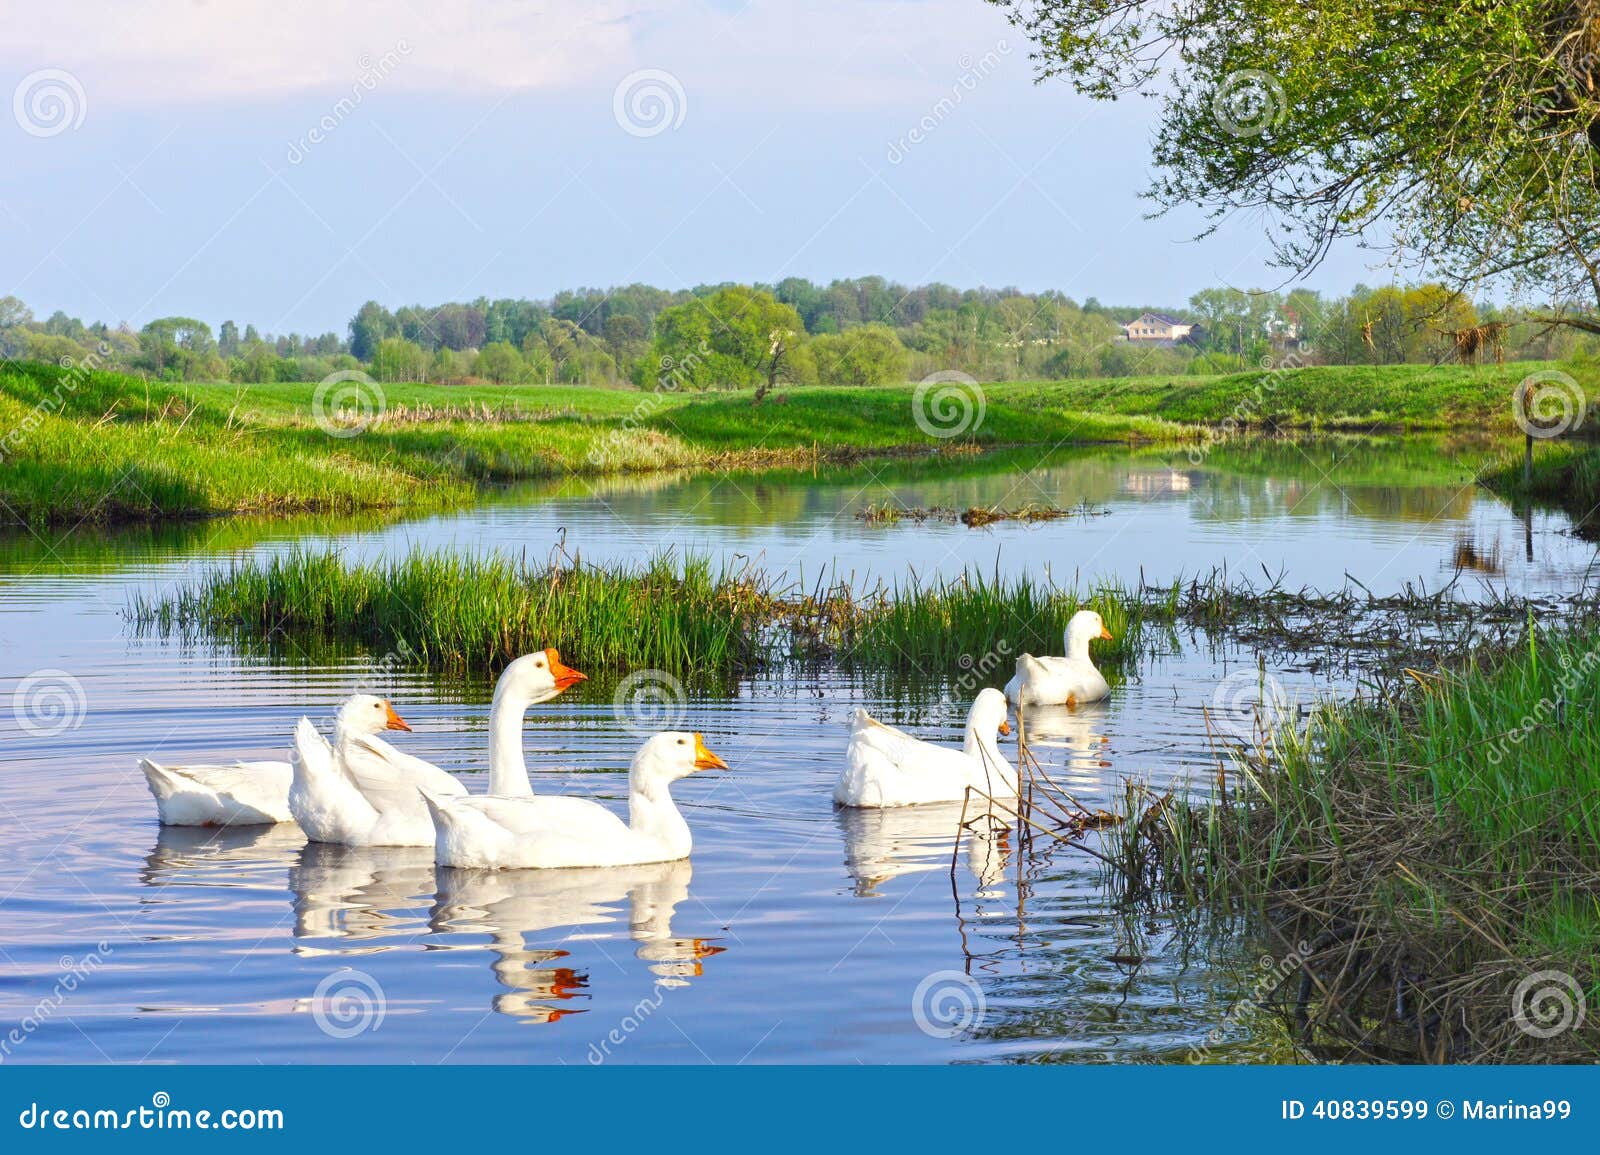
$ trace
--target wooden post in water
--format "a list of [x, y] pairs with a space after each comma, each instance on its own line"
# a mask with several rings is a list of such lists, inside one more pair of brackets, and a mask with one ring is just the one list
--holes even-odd
[[1534, 443], [1534, 438], [1530, 427], [1533, 395], [1533, 386], [1529, 383], [1524, 383], [1523, 404], [1523, 416], [1525, 436], [1525, 446], [1523, 476], [1525, 490], [1531, 489]]

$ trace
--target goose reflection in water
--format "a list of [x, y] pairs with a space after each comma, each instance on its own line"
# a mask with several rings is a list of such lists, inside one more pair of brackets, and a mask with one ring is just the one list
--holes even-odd
[[[289, 885], [293, 896], [295, 953], [304, 956], [375, 953], [391, 946], [381, 940], [403, 937], [408, 940], [426, 931], [425, 912], [436, 886], [432, 849], [416, 847], [348, 847], [323, 843], [308, 843], [289, 872]], [[315, 940], [336, 940], [332, 946], [318, 946]]]
[[240, 827], [160, 827], [156, 843], [147, 854], [139, 876], [144, 885], [159, 888], [175, 885], [229, 887], [260, 885], [262, 871], [278, 871], [292, 864], [306, 841], [299, 829], [292, 824]]
[[966, 869], [979, 881], [978, 898], [995, 897], [994, 887], [1004, 879], [1010, 855], [1010, 826], [1003, 811], [988, 809], [977, 799], [964, 810], [962, 804], [940, 804], [881, 809], [842, 808], [835, 812], [845, 837], [846, 867], [855, 882], [855, 895], [866, 898], [882, 897], [878, 888], [897, 877], [928, 871], [949, 872], [955, 838], [962, 839]]
[[587, 995], [588, 977], [568, 966], [550, 966], [571, 955], [559, 946], [530, 946], [528, 936], [550, 931], [558, 943], [602, 942], [621, 937], [624, 918], [636, 957], [646, 963], [658, 987], [684, 986], [703, 973], [702, 960], [725, 950], [704, 938], [676, 936], [671, 925], [677, 906], [688, 897], [692, 870], [687, 860], [602, 869], [480, 871], [439, 868], [438, 896], [428, 922], [435, 935], [489, 935], [493, 974], [506, 990], [493, 1000], [494, 1010], [530, 1022], [552, 1022], [586, 1007], [571, 1005]]
[[1030, 751], [1050, 777], [1067, 786], [1092, 787], [1103, 783], [1106, 777], [1100, 772], [1112, 765], [1106, 756], [1110, 738], [1106, 735], [1107, 709], [1103, 702], [1070, 708], [1063, 706], [1030, 706], [1026, 708], [1019, 731], [1026, 741]]

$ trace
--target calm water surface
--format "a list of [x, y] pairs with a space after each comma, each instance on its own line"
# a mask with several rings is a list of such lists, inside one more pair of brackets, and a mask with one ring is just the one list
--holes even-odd
[[[1351, 574], [1374, 590], [1443, 585], [1469, 561], [1459, 585], [1561, 592], [1581, 582], [1595, 552], [1552, 513], [1524, 519], [1471, 485], [1447, 448], [1325, 444], [1238, 450], [1203, 465], [1111, 451], [705, 479], [658, 476], [529, 488], [467, 513], [401, 522], [224, 522], [119, 534], [58, 533], [0, 538], [0, 695], [41, 704], [70, 674], [85, 707], [61, 733], [0, 710], [0, 811], [8, 852], [0, 865], [0, 1025], [17, 1031], [0, 1051], [3, 1061], [397, 1061], [401, 1062], [1152, 1061], [1181, 1058], [1224, 1022], [1218, 1060], [1282, 1058], [1289, 1052], [1234, 1011], [1259, 953], [1243, 942], [1199, 941], [1168, 918], [1108, 909], [1092, 857], [1042, 840], [1024, 848], [1014, 831], [959, 833], [950, 809], [838, 815], [829, 800], [856, 704], [929, 737], [957, 742], [972, 689], [939, 670], [907, 686], [855, 681], [830, 670], [780, 669], [692, 701], [686, 719], [733, 768], [682, 782], [676, 792], [696, 833], [693, 861], [615, 871], [468, 873], [434, 868], [429, 851], [308, 846], [292, 827], [226, 832], [161, 830], [134, 759], [142, 753], [173, 761], [278, 755], [300, 714], [323, 720], [356, 685], [377, 681], [417, 730], [403, 745], [484, 787], [487, 687], [380, 669], [359, 653], [316, 661], [134, 635], [122, 616], [131, 594], [178, 586], [233, 557], [312, 544], [367, 557], [438, 545], [546, 556], [558, 540], [589, 561], [628, 560], [669, 548], [743, 560], [808, 581], [828, 570], [864, 582], [983, 569], [1054, 577], [1162, 580], [1219, 566], [1328, 588]], [[1127, 776], [1186, 787], [1214, 766], [1201, 713], [1221, 677], [1256, 658], [1204, 639], [1174, 637], [1102, 705], [1033, 725], [1036, 754], [1087, 805], [1107, 805]], [[624, 800], [626, 761], [637, 742], [594, 683], [530, 713], [527, 738], [538, 789]], [[884, 501], [909, 506], [1087, 504], [1097, 515], [1028, 526], [866, 525], [854, 514]], [[1288, 664], [1270, 671], [1303, 696], [1344, 689]]]

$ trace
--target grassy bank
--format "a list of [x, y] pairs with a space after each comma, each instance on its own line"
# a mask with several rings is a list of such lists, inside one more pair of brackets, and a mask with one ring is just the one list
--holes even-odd
[[349, 422], [318, 423], [313, 384], [179, 385], [33, 363], [0, 364], [0, 449], [6, 467], [0, 475], [0, 519], [16, 522], [100, 523], [227, 513], [333, 512], [383, 508], [425, 508], [467, 502], [481, 483], [673, 468], [762, 467], [789, 463], [846, 460], [871, 454], [948, 452], [1008, 444], [1060, 444], [1189, 439], [1193, 432], [1152, 417], [1049, 412], [991, 403], [981, 424], [953, 438], [932, 437], [914, 421], [912, 389], [796, 390], [755, 407], [747, 394], [679, 395], [568, 387], [460, 388], [383, 384], [376, 418], [359, 431]]
[[1240, 768], [1233, 794], [1208, 806], [1161, 802], [1114, 840], [1136, 885], [1180, 891], [1190, 899], [1259, 908], [1286, 951], [1307, 943], [1310, 964], [1278, 993], [1279, 1006], [1300, 1019], [1307, 1042], [1333, 1058], [1474, 1061], [1573, 1061], [1600, 1056], [1600, 1022], [1542, 1037], [1517, 1027], [1514, 1006], [1542, 1027], [1541, 1013], [1559, 1020], [1559, 997], [1531, 994], [1567, 980], [1541, 979], [1518, 995], [1519, 983], [1543, 971], [1570, 976], [1567, 999], [1600, 999], [1600, 718], [1588, 707], [1600, 692], [1600, 630], [1588, 624], [1568, 633], [1542, 636], [1438, 674], [1418, 676], [1404, 695], [1322, 709], [1303, 732], [1284, 731]]
[[[1513, 388], [1532, 372], [1553, 367], [1542, 363], [1522, 362], [1496, 366], [1325, 366], [1259, 371], [1205, 378], [1139, 377], [992, 386], [990, 396], [1021, 407], [1066, 408], [1097, 414], [1150, 417], [1184, 424], [1235, 425], [1239, 427], [1344, 431], [1461, 430], [1510, 434], [1516, 431], [1512, 407]], [[1600, 386], [1592, 371], [1568, 365], [1562, 368], [1576, 377], [1592, 402]]]
[[918, 425], [914, 387], [786, 390], [756, 407], [747, 393], [678, 394], [564, 386], [451, 387], [383, 384], [376, 417], [358, 432], [348, 421], [318, 424], [314, 384], [173, 384], [34, 363], [0, 364], [1, 519], [17, 522], [100, 523], [230, 513], [333, 512], [389, 508], [427, 508], [467, 502], [482, 483], [660, 469], [761, 468], [891, 453], [938, 453], [1013, 445], [1163, 442], [1179, 445], [1213, 437], [1198, 428], [1355, 430], [1394, 429], [1511, 430], [1509, 393], [1532, 367], [1330, 367], [1200, 378], [1149, 377], [984, 386], [981, 424], [954, 407], [923, 412], [935, 426], [970, 422], [956, 437], [936, 437]]
[[1567, 442], [1536, 444], [1532, 470], [1525, 474], [1524, 458], [1520, 451], [1502, 456], [1483, 470], [1478, 479], [1487, 487], [1508, 497], [1557, 505], [1567, 510], [1582, 529], [1593, 530], [1600, 507], [1600, 446]]

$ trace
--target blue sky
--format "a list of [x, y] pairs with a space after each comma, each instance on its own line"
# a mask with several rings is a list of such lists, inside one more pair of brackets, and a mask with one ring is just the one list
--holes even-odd
[[[1198, 243], [1196, 214], [1142, 220], [1153, 105], [1138, 100], [1094, 105], [1059, 84], [1035, 85], [1024, 39], [982, 0], [768, 2], [665, 5], [459, 0], [443, 11], [422, 2], [151, 0], [108, 8], [1, 0], [0, 89], [13, 95], [12, 116], [0, 119], [0, 293], [23, 297], [41, 317], [55, 310], [137, 325], [169, 313], [252, 322], [269, 332], [340, 330], [362, 300], [399, 304], [503, 296], [545, 297], [559, 288], [641, 281], [663, 286], [881, 274], [901, 281], [1046, 288], [1124, 303], [1179, 303], [1207, 284], [1275, 285], [1258, 221], [1240, 220]], [[1390, 279], [1355, 248], [1338, 252], [1310, 281], [1329, 290]]]

